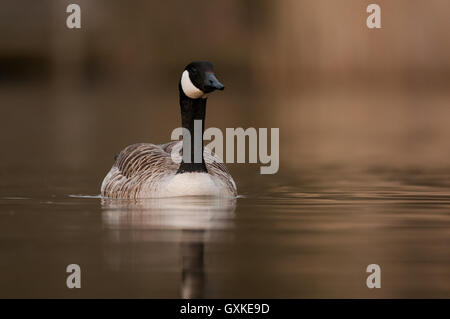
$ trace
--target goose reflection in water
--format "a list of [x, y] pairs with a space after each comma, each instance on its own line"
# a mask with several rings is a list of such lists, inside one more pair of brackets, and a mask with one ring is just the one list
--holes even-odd
[[[178, 251], [176, 258], [181, 261], [181, 278], [180, 297], [185, 298], [204, 298], [205, 282], [205, 267], [204, 262], [205, 242], [219, 240], [223, 233], [214, 231], [233, 228], [233, 220], [236, 203], [236, 199], [228, 199], [213, 197], [180, 197], [178, 198], [168, 198], [133, 200], [102, 199], [102, 222], [107, 231], [108, 240], [118, 244], [111, 249], [105, 249], [105, 259], [108, 267], [115, 270], [121, 270], [140, 271], [144, 265], [146, 271], [153, 271], [147, 268], [159, 263], [171, 253], [164, 248], [174, 244], [179, 248], [171, 251]], [[152, 250], [147, 254], [135, 253], [143, 245], [147, 247], [156, 242], [158, 244], [157, 248], [153, 247], [158, 252], [156, 256]], [[164, 268], [170, 268], [170, 265], [163, 265]]]

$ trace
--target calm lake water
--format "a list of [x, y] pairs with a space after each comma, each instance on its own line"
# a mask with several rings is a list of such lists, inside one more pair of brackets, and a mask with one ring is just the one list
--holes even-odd
[[[212, 198], [182, 198], [151, 200], [110, 200], [97, 197], [101, 180], [112, 164], [114, 154], [128, 144], [141, 141], [164, 142], [177, 120], [176, 98], [166, 103], [175, 105], [161, 114], [162, 122], [129, 97], [114, 102], [87, 97], [63, 100], [40, 92], [26, 96], [16, 93], [4, 97], [8, 103], [8, 120], [2, 117], [2, 154], [0, 187], [0, 297], [57, 297], [184, 298], [195, 297], [224, 298], [345, 298], [450, 297], [450, 166], [447, 162], [448, 145], [444, 144], [448, 129], [443, 118], [449, 114], [442, 105], [449, 101], [434, 104], [434, 114], [425, 116], [419, 109], [406, 121], [397, 121], [402, 116], [388, 105], [399, 101], [391, 99], [368, 115], [358, 116], [368, 100], [335, 99], [329, 114], [320, 97], [299, 99], [298, 105], [315, 104], [316, 110], [284, 108], [271, 123], [263, 111], [259, 117], [246, 116], [241, 126], [280, 127], [280, 172], [272, 176], [259, 175], [258, 165], [230, 165], [240, 196], [234, 200], [220, 200]], [[236, 99], [214, 102], [218, 108], [208, 108], [207, 126], [236, 126], [239, 120], [224, 116], [221, 105], [230, 102], [232, 115], [242, 100]], [[82, 272], [82, 289], [66, 288], [66, 267], [70, 264], [79, 264]], [[379, 263], [382, 273], [381, 289], [366, 288], [366, 266]], [[131, 115], [120, 108], [126, 101], [137, 106]], [[298, 122], [288, 121], [292, 113], [299, 118]], [[420, 100], [410, 99], [412, 109]], [[339, 117], [337, 107], [348, 116]], [[109, 105], [114, 105], [112, 112], [107, 112]], [[377, 125], [364, 125], [378, 120]]]

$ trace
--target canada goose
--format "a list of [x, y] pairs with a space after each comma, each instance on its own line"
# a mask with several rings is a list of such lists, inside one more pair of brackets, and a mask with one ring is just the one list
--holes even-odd
[[[101, 194], [106, 197], [117, 198], [144, 198], [198, 195], [209, 195], [223, 197], [235, 197], [237, 193], [235, 182], [223, 163], [220, 163], [218, 157], [209, 151], [205, 151], [203, 144], [203, 136], [206, 107], [207, 95], [216, 90], [223, 90], [224, 86], [216, 79], [212, 63], [205, 61], [191, 62], [185, 68], [179, 82], [179, 98], [181, 111], [182, 127], [190, 132], [190, 140], [187, 138], [182, 141], [174, 141], [160, 145], [144, 143], [131, 145], [122, 150], [117, 156], [114, 164], [104, 179], [101, 186]], [[194, 124], [195, 120], [201, 120], [201, 159], [194, 160]], [[191, 159], [185, 162], [184, 157], [180, 164], [175, 163], [171, 156], [172, 149], [181, 155], [182, 147], [190, 152]]]

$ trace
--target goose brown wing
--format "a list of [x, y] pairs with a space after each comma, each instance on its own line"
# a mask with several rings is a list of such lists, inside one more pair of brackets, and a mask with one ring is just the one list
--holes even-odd
[[163, 146], [168, 144], [158, 145], [144, 143], [130, 145], [122, 150], [118, 155], [114, 164], [111, 170], [105, 179], [102, 185], [102, 195], [117, 198], [135, 198], [140, 191], [142, 186], [147, 182], [147, 185], [157, 184], [160, 179], [166, 176], [176, 173], [178, 165], [172, 161], [170, 154], [167, 152], [168, 148]]
[[118, 156], [114, 165], [118, 168], [122, 175], [128, 178], [132, 178], [138, 175], [147, 174], [151, 175], [159, 171], [168, 172], [176, 171], [178, 165], [172, 161], [170, 155], [161, 145], [157, 145], [145, 143], [131, 145], [122, 150]]
[[231, 175], [227, 169], [225, 164], [221, 162], [221, 159], [217, 155], [212, 152], [205, 151], [204, 156], [208, 172], [210, 175], [218, 177], [236, 197], [237, 191], [236, 185]]

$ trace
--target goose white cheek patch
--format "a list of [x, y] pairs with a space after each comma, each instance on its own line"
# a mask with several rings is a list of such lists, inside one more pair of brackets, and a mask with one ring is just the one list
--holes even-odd
[[181, 80], [181, 86], [184, 93], [184, 94], [190, 98], [195, 99], [202, 97], [205, 93], [199, 89], [194, 85], [190, 79], [189, 74], [187, 70], [185, 70], [182, 75]]

